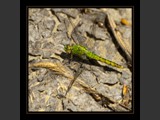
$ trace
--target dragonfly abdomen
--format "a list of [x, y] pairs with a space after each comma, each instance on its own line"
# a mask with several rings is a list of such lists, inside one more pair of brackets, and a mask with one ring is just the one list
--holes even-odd
[[92, 59], [94, 59], [101, 62], [105, 63], [114, 67], [121, 68], [122, 68], [124, 67], [116, 63], [101, 57], [91, 52], [88, 52], [86, 53], [87, 57], [88, 57]]

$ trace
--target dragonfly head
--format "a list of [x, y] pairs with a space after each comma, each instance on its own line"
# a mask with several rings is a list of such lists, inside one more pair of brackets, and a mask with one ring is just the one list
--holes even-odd
[[65, 52], [70, 54], [72, 50], [72, 46], [68, 45], [64, 45], [64, 50], [67, 51]]

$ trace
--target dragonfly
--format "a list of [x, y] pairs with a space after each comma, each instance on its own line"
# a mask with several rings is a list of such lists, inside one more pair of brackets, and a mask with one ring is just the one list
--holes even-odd
[[65, 49], [66, 53], [73, 55], [76, 55], [80, 57], [85, 55], [87, 58], [93, 59], [107, 64], [113, 67], [122, 68], [120, 69], [125, 68], [123, 66], [118, 64], [114, 62], [104, 58], [90, 51], [85, 47], [80, 45], [68, 45], [70, 44], [64, 46], [64, 51]]
[[[76, 41], [72, 38], [75, 44], [70, 45], [72, 44], [70, 44], [64, 45], [64, 49], [66, 53], [71, 55], [71, 60], [73, 57], [73, 55], [83, 59], [85, 58], [92, 59], [98, 61], [99, 61], [106, 64], [111, 66], [114, 67], [122, 69], [125, 68], [121, 65], [120, 65], [117, 63], [102, 57], [96, 54], [85, 47], [81, 45]], [[75, 74], [75, 75], [74, 79], [70, 82], [68, 89], [66, 92], [65, 97], [71, 88], [74, 82], [82, 72], [82, 70], [81, 70], [79, 71]], [[76, 28], [70, 19], [69, 20], [73, 27]], [[82, 63], [81, 66], [82, 68]]]

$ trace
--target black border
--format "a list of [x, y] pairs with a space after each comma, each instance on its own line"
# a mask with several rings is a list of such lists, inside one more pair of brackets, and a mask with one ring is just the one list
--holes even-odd
[[[27, 34], [26, 36], [27, 29], [25, 25], [27, 24], [26, 17], [27, 13], [26, 12], [26, 7], [29, 6], [45, 5], [45, 6], [49, 4], [50, 7], [51, 5], [51, 1], [50, 3], [45, 1], [45, 4], [43, 1], [42, 3], [38, 2], [32, 1], [32, 3], [28, 0], [23, 3], [21, 1], [21, 9], [20, 14], [21, 12], [21, 39], [23, 42], [21, 40], [21, 79], [23, 82], [21, 81], [21, 93], [20, 91], [21, 97], [21, 119], [23, 118], [36, 119], [34, 118], [43, 119], [49, 119], [53, 118], [58, 115], [58, 117], [62, 117], [62, 113], [58, 114], [26, 114], [26, 92], [25, 77], [27, 72], [25, 68], [29, 68], [27, 66], [27, 62], [28, 58], [26, 58], [23, 56], [27, 54], [27, 47], [25, 41], [25, 40], [28, 36]], [[137, 5], [133, 4], [133, 1], [132, 3], [126, 2], [124, 5], [124, 2], [120, 1], [122, 2], [117, 2], [116, 5], [111, 2], [109, 2], [107, 3], [107, 7], [109, 6], [111, 7], [116, 6], [122, 7], [123, 6], [134, 6], [134, 29], [134, 34], [133, 32], [134, 40], [134, 45], [136, 46], [133, 46], [134, 50], [136, 56], [134, 56], [134, 60], [135, 67], [134, 67], [136, 72], [133, 74], [135, 74], [134, 79], [135, 79], [134, 83], [136, 87], [134, 91], [135, 101], [135, 110], [134, 114], [111, 114], [107, 113], [105, 117], [113, 119], [116, 118], [130, 119], [135, 119], [137, 116], [139, 120], [140, 112], [140, 99], [139, 101], [140, 95], [139, 96], [140, 89], [139, 68], [139, 31], [140, 33], [139, 26], [139, 4]], [[104, 6], [103, 2], [99, 3], [99, 1], [95, 6], [103, 7], [106, 7], [106, 6]], [[55, 6], [55, 2], [54, 4], [52, 3], [55, 7], [60, 7], [65, 6], [61, 3], [58, 3], [57, 6]], [[77, 6], [79, 7], [83, 7], [81, 5], [84, 3], [80, 3], [81, 4]], [[88, 7], [88, 5], [89, 4], [85, 3], [85, 6]], [[67, 7], [77, 7], [75, 6], [68, 6], [67, 4]], [[95, 116], [94, 113], [92, 114], [89, 115], [91, 116]], [[101, 4], [103, 4], [103, 6], [98, 6]], [[90, 7], [95, 7], [93, 5]], [[63, 114], [63, 115], [67, 116], [64, 114]], [[82, 116], [82, 114], [79, 115]], [[23, 49], [26, 48], [25, 50]], [[93, 3], [93, 1], [91, 2]], [[59, 6], [60, 4], [61, 6]], [[101, 113], [100, 115], [102, 115]], [[74, 2], [75, 4], [75, 1]], [[97, 115], [98, 117], [98, 114]]]

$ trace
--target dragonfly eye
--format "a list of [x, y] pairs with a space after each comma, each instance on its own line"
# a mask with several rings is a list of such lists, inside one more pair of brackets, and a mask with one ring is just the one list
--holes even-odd
[[70, 45], [66, 45], [65, 44], [64, 49], [66, 52], [67, 53], [71, 53], [71, 46]]

